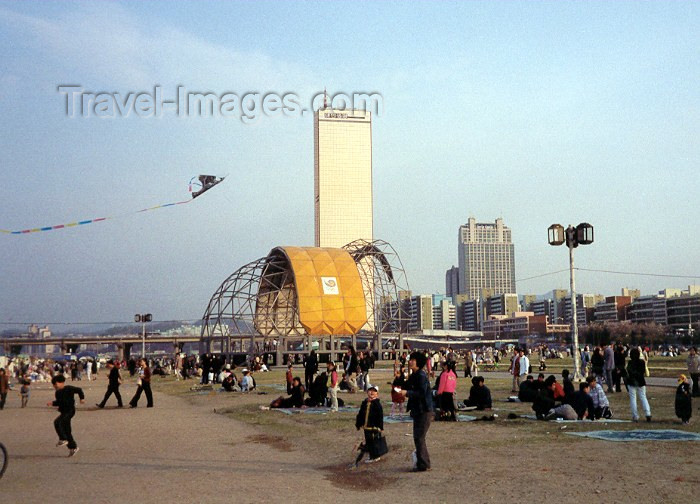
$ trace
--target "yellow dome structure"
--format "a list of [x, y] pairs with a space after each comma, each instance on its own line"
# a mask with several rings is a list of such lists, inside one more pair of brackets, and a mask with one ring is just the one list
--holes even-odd
[[354, 336], [361, 331], [374, 334], [395, 329], [401, 316], [398, 300], [397, 278], [406, 279], [399, 257], [387, 242], [358, 240], [341, 248], [280, 246], [273, 248], [267, 256], [242, 267], [226, 279], [212, 297], [203, 318], [201, 338], [203, 351], [229, 353], [248, 351], [244, 339], [252, 346], [263, 344], [264, 348], [287, 352], [289, 342], [305, 340], [310, 344], [311, 338]]
[[[367, 309], [362, 280], [355, 262], [346, 249], [306, 247], [281, 247], [272, 250], [271, 254], [281, 254], [288, 259], [291, 270], [298, 307], [299, 322], [307, 334], [314, 336], [327, 335], [355, 335], [367, 322]], [[263, 275], [256, 308], [256, 328], [262, 333], [270, 327], [266, 323], [270, 309], [274, 310], [274, 303], [278, 297], [271, 294]], [[267, 315], [260, 318], [259, 314]]]

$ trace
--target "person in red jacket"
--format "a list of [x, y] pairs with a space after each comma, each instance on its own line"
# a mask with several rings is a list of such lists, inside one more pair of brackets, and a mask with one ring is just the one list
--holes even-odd
[[454, 361], [446, 361], [444, 364], [444, 369], [439, 378], [438, 395], [440, 407], [440, 413], [439, 420], [450, 421], [456, 421], [456, 415], [454, 403], [454, 397], [456, 390], [457, 380]]

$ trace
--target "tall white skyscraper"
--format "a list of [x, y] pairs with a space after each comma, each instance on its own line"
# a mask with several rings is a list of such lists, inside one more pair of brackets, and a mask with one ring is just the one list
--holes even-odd
[[322, 108], [315, 113], [314, 120], [315, 218], [315, 246], [326, 247], [340, 247], [357, 239], [373, 240], [372, 167], [372, 146], [371, 113], [363, 110], [345, 110]]
[[[480, 298], [516, 292], [514, 249], [510, 229], [504, 225], [502, 219], [496, 219], [495, 223], [477, 223], [474, 218], [469, 218], [467, 224], [460, 226], [458, 241], [458, 294], [465, 294], [471, 299]], [[453, 278], [454, 266], [447, 274], [447, 279]], [[454, 289], [454, 282], [448, 282], [446, 287]]]

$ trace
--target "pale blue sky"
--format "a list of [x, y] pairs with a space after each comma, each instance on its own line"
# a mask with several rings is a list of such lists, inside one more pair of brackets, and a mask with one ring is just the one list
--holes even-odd
[[[380, 92], [384, 97], [384, 113], [373, 122], [375, 235], [392, 243], [403, 260], [412, 290], [422, 293], [444, 292], [444, 271], [457, 262], [457, 228], [471, 216], [486, 222], [501, 216], [514, 233], [517, 279], [568, 268], [566, 249], [547, 246], [546, 229], [551, 223], [576, 224], [585, 220], [595, 225], [596, 243], [577, 250], [577, 265], [584, 268], [688, 275], [671, 279], [578, 272], [578, 291], [617, 294], [621, 286], [641, 288], [644, 293], [700, 282], [698, 219], [700, 95], [700, 4], [693, 2], [471, 2], [464, 3], [196, 2], [23, 3], [0, 2], [0, 213], [0, 229], [19, 229], [116, 214], [187, 198], [187, 181], [198, 173], [230, 174], [226, 183], [192, 204], [72, 229], [21, 236], [0, 235], [0, 321], [57, 320], [77, 321], [128, 320], [138, 311], [151, 311], [157, 319], [199, 318], [217, 285], [239, 266], [264, 255], [275, 245], [313, 245], [313, 129], [311, 117], [262, 117], [248, 125], [234, 118], [180, 118], [168, 113], [159, 118], [68, 118], [58, 84], [79, 84], [88, 91], [140, 92], [159, 84], [172, 96], [178, 84], [197, 91], [294, 93], [306, 100], [326, 86], [330, 92]], [[567, 273], [518, 283], [519, 295], [569, 287]]]

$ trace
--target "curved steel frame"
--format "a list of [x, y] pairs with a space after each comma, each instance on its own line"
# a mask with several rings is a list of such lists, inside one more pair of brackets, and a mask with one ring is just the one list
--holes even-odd
[[365, 331], [375, 334], [386, 332], [398, 332], [402, 326], [403, 318], [399, 297], [399, 290], [408, 291], [408, 286], [405, 271], [397, 252], [389, 243], [382, 240], [356, 240], [342, 247], [348, 251], [358, 265], [358, 269], [363, 282], [369, 321]]
[[[287, 350], [287, 341], [298, 341], [309, 337], [299, 322], [299, 313], [293, 275], [287, 257], [276, 248], [268, 256], [251, 262], [238, 269], [225, 280], [213, 294], [202, 318], [201, 343], [202, 351], [228, 353], [237, 351], [255, 353], [255, 342], [273, 340], [274, 348]], [[408, 289], [405, 271], [398, 255], [390, 244], [382, 240], [356, 240], [344, 246], [356, 262], [363, 284], [367, 306], [368, 322], [361, 332], [378, 337], [380, 333], [399, 331], [402, 326], [402, 312], [398, 291]], [[245, 340], [250, 340], [250, 346], [244, 350]]]

